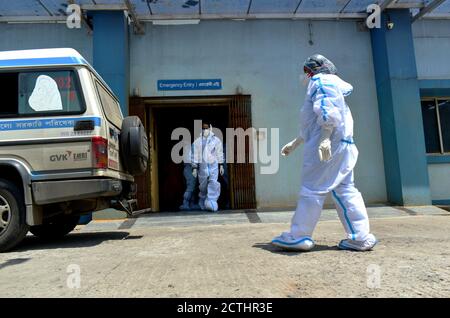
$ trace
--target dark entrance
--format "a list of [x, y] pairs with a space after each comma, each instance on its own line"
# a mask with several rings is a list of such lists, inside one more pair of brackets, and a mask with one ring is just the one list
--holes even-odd
[[[155, 108], [153, 112], [156, 123], [157, 145], [158, 151], [159, 205], [161, 211], [177, 211], [182, 202], [183, 195], [185, 190], [185, 182], [183, 174], [184, 163], [176, 164], [171, 158], [171, 154], [172, 148], [180, 141], [176, 140], [171, 140], [171, 135], [174, 129], [181, 127], [185, 128], [189, 130], [193, 138], [198, 138], [194, 134], [194, 120], [206, 119], [212, 122], [213, 127], [220, 129], [224, 135], [225, 130], [228, 125], [228, 107], [224, 106], [212, 106], [204, 105], [200, 106], [190, 105], [187, 107], [161, 107]], [[219, 175], [219, 181], [221, 184], [221, 195], [218, 203], [221, 210], [230, 208], [228, 180]]]
[[[134, 97], [130, 99], [130, 115], [135, 115], [140, 117], [146, 128], [149, 135], [150, 147], [150, 163], [146, 174], [135, 178], [138, 188], [138, 201], [140, 209], [150, 207], [154, 211], [176, 211], [181, 204], [185, 187], [183, 172], [183, 164], [175, 164], [171, 158], [172, 147], [180, 141], [171, 141], [171, 134], [174, 128], [184, 127], [191, 131], [193, 139], [199, 137], [194, 135], [194, 120], [205, 118], [213, 122], [213, 126], [221, 130], [225, 137], [226, 128], [241, 128], [245, 130], [251, 127], [251, 100], [249, 95], [237, 95], [233, 96], [224, 96], [148, 98]], [[226, 164], [226, 178], [218, 177], [222, 187], [219, 203], [219, 209], [256, 209], [254, 163], [244, 163]], [[246, 149], [246, 155], [249, 159], [249, 148], [247, 142]], [[227, 150], [234, 152], [233, 156], [237, 159], [236, 150]]]

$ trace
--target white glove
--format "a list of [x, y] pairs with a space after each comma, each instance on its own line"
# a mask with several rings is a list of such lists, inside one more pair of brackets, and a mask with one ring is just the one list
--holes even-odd
[[321, 162], [328, 161], [330, 160], [332, 156], [331, 151], [331, 142], [330, 138], [333, 131], [333, 127], [329, 127], [323, 126], [322, 128], [320, 141], [319, 142], [318, 152], [319, 154], [319, 158]]
[[287, 156], [293, 151], [301, 144], [304, 142], [302, 138], [301, 137], [297, 137], [297, 138], [293, 140], [284, 146], [283, 147], [281, 151], [281, 155], [283, 156]]
[[219, 172], [222, 177], [224, 174], [224, 169], [223, 165], [219, 165]]
[[198, 174], [198, 172], [196, 168], [195, 167], [192, 171], [192, 174], [194, 178], [197, 178]]

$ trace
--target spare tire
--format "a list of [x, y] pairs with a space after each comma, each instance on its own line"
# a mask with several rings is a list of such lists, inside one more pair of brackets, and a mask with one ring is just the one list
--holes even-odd
[[143, 174], [147, 168], [149, 156], [149, 148], [148, 139], [143, 125], [138, 116], [130, 116], [125, 118], [122, 123], [122, 128], [120, 138], [120, 150], [122, 162], [125, 168], [131, 175], [135, 176]]

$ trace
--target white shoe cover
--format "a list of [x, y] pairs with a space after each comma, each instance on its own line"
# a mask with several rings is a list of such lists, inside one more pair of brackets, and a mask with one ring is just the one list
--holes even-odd
[[369, 234], [366, 239], [366, 240], [362, 241], [358, 241], [347, 239], [343, 240], [342, 239], [338, 245], [338, 248], [344, 250], [365, 251], [371, 250], [378, 242], [374, 235], [370, 234]]
[[205, 205], [204, 205], [206, 210], [214, 212], [217, 212], [218, 210], [218, 203], [214, 201], [210, 200], [206, 199], [208, 200], [205, 200]]
[[281, 235], [274, 238], [271, 243], [274, 245], [283, 249], [297, 251], [307, 251], [311, 250], [314, 246], [315, 244], [313, 240], [311, 238], [307, 237], [303, 237], [296, 239], [289, 233], [285, 232], [281, 234]]

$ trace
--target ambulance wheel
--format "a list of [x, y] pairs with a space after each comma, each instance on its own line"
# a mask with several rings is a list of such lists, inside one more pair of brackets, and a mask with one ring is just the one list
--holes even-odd
[[4, 179], [0, 179], [0, 252], [5, 252], [11, 250], [23, 240], [28, 231], [29, 227], [26, 223], [25, 205], [22, 193], [16, 185]]

